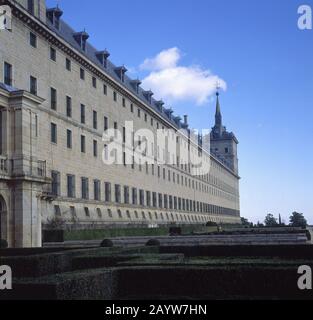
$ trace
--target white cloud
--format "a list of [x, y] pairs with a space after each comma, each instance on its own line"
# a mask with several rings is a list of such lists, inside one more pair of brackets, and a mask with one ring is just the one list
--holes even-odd
[[141, 70], [150, 70], [148, 71], [157, 70], [162, 70], [175, 67], [180, 59], [181, 58], [181, 54], [179, 49], [175, 47], [167, 50], [165, 50], [161, 52], [153, 58], [147, 58], [140, 67]]
[[145, 88], [151, 88], [157, 98], [167, 99], [171, 103], [177, 101], [189, 101], [194, 102], [198, 105], [202, 105], [208, 102], [210, 97], [215, 93], [217, 82], [221, 88], [225, 90], [227, 86], [224, 80], [197, 65], [187, 66], [182, 66], [178, 65], [179, 61], [181, 58], [181, 53], [179, 49], [175, 47], [161, 52], [153, 58], [146, 59], [140, 67], [141, 70], [147, 70], [151, 73], [142, 81]]

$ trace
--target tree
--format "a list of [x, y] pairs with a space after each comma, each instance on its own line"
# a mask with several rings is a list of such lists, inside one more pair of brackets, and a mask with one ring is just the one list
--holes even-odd
[[242, 216], [241, 221], [242, 225], [245, 227], [253, 227], [253, 223], [250, 223], [249, 220], [243, 217]]
[[290, 217], [290, 226], [295, 227], [299, 227], [306, 228], [307, 224], [307, 221], [302, 213], [295, 212], [294, 211]]
[[268, 214], [265, 219], [265, 226], [270, 227], [277, 227], [278, 225], [277, 219], [271, 214]]

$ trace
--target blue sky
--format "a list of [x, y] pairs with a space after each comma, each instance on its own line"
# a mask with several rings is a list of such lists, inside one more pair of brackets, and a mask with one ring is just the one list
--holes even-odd
[[[59, 3], [64, 12], [63, 18], [79, 32], [85, 27], [90, 36], [90, 42], [99, 49], [107, 48], [111, 54], [111, 60], [118, 65], [125, 64], [131, 72], [131, 76], [145, 78], [159, 70], [140, 67], [146, 59], [156, 57], [160, 52], [176, 47], [180, 57], [171, 67], [187, 71], [197, 69], [200, 73], [209, 70], [227, 84], [227, 90], [221, 94], [221, 104], [224, 123], [230, 131], [234, 131], [240, 141], [239, 150], [241, 185], [241, 201], [242, 215], [256, 222], [263, 221], [266, 213], [281, 214], [286, 223], [291, 212], [296, 210], [304, 213], [308, 220], [313, 224], [313, 172], [312, 168], [313, 152], [312, 144], [313, 130], [313, 31], [301, 31], [297, 28], [298, 8], [304, 2], [296, 0], [265, 0], [261, 1], [251, 0], [157, 0], [117, 0], [113, 1], [91, 0], [84, 6], [75, 0], [60, 0]], [[155, 96], [162, 98], [172, 106], [176, 113], [181, 115], [188, 113], [191, 126], [197, 128], [212, 128], [214, 115], [214, 99], [209, 97], [199, 104], [195, 97], [202, 92], [195, 92], [194, 96], [169, 97]], [[49, 7], [56, 5], [57, 1], [47, 0]], [[306, 0], [306, 4], [313, 6], [313, 0]]]

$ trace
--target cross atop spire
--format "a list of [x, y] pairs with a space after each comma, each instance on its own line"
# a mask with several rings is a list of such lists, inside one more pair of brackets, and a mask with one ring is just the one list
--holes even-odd
[[219, 88], [217, 85], [217, 89], [216, 96], [217, 98], [216, 103], [216, 107], [215, 122], [215, 126], [218, 127], [222, 127], [222, 117], [220, 104], [219, 97], [218, 87]]

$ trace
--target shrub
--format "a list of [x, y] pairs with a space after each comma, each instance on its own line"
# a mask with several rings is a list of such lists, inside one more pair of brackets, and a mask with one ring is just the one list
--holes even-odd
[[158, 246], [159, 248], [160, 244], [160, 241], [156, 239], [150, 239], [146, 244], [146, 246], [151, 246], [149, 247], [156, 246], [154, 247]]
[[2, 239], [0, 241], [0, 249], [4, 249], [8, 248], [8, 242], [6, 240]]
[[101, 245], [100, 246], [104, 248], [112, 248], [114, 246], [113, 242], [109, 239], [104, 239], [101, 243]]

